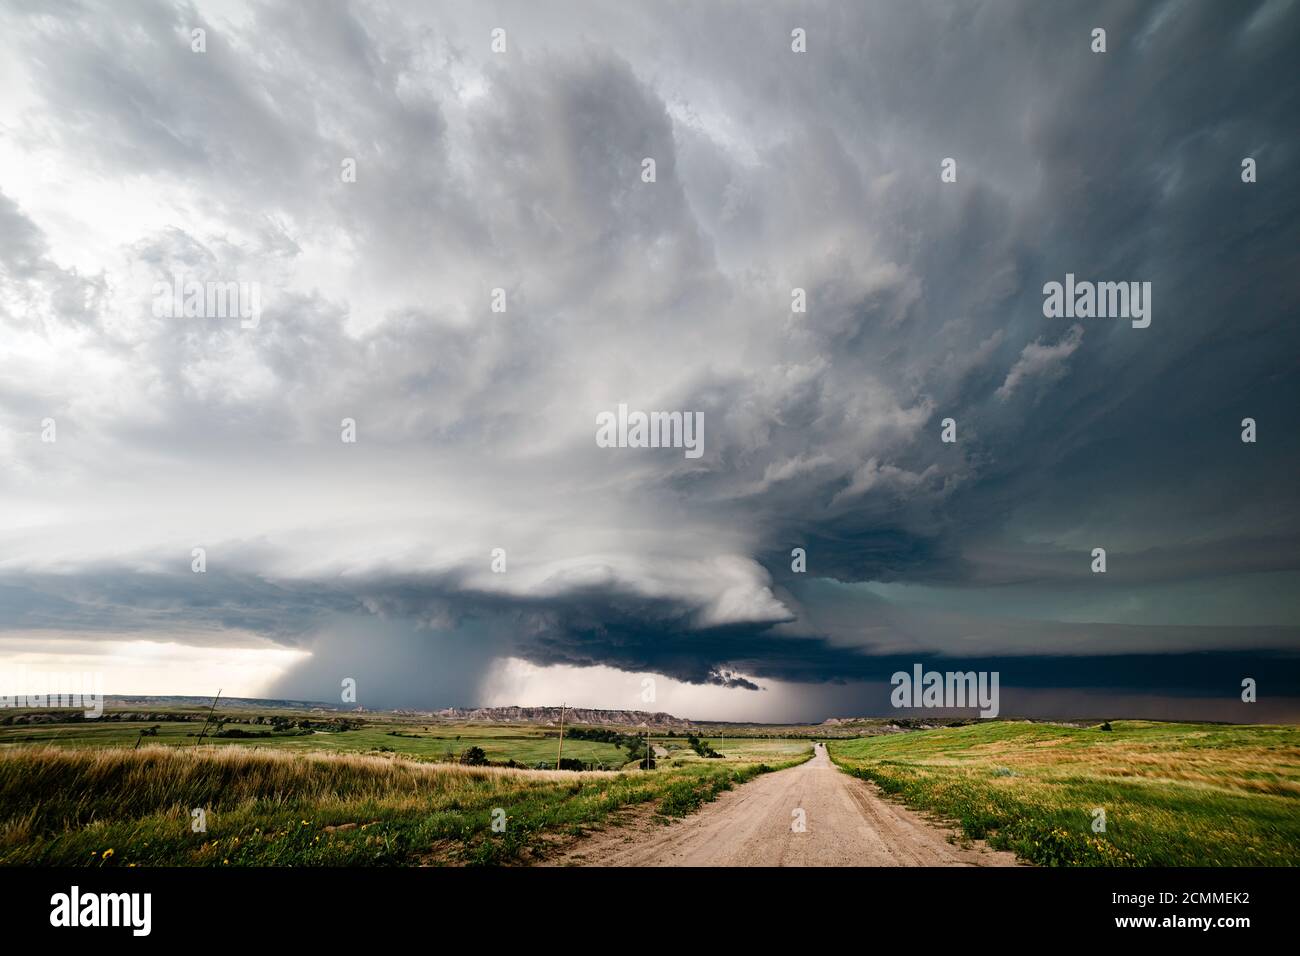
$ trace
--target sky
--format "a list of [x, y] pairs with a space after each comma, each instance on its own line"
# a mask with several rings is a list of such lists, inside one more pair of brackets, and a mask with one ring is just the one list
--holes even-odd
[[[693, 718], [781, 721], [892, 714], [890, 676], [913, 668], [1000, 673], [1003, 715], [1300, 720], [1300, 282], [1300, 89], [1293, 72], [1300, 8], [1296, 2], [1017, 3], [97, 3], [0, 0], [0, 671], [101, 673], [107, 693], [261, 696], [337, 701], [348, 678], [368, 708], [557, 704], [666, 711]], [[596, 422], [619, 407], [699, 416], [703, 449], [602, 447]], [[1045, 283], [1148, 282], [1149, 320], [1045, 314]], [[172, 314], [158, 287], [236, 283], [246, 310]]]

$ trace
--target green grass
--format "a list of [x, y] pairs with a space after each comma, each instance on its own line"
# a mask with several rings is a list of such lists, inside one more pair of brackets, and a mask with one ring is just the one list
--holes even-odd
[[[266, 738], [213, 738], [211, 726], [203, 743], [215, 746], [236, 746], [305, 752], [394, 753], [424, 760], [454, 760], [469, 746], [481, 747], [491, 763], [515, 762], [530, 767], [543, 762], [553, 765], [557, 755], [558, 729], [528, 724], [432, 723], [373, 715], [337, 715], [365, 723], [360, 729], [299, 735], [295, 732]], [[157, 736], [144, 738], [142, 745], [194, 747], [204, 721], [100, 721], [90, 720], [65, 723], [0, 726], [0, 746], [44, 744], [82, 748], [134, 746], [142, 730], [158, 726]], [[755, 762], [783, 760], [808, 751], [808, 740], [748, 738], [731, 736], [703, 738], [730, 759]], [[609, 743], [565, 737], [563, 756], [617, 770], [628, 763], [628, 752]], [[653, 744], [670, 749], [670, 767], [692, 759], [684, 737], [651, 736]], [[226, 727], [255, 732], [271, 730], [268, 726], [229, 722]]]
[[[830, 756], [844, 770], [874, 782], [908, 804], [956, 821], [967, 838], [987, 839], [994, 847], [1013, 850], [1023, 859], [1042, 865], [1164, 866], [1300, 865], [1300, 730], [1289, 727], [1195, 725], [1116, 721], [1112, 730], [1000, 721], [911, 733], [829, 743]], [[1105, 833], [1093, 832], [1093, 811], [1105, 810]]]
[[[543, 761], [554, 764], [558, 741], [556, 734], [537, 727], [440, 725], [425, 730], [423, 725], [371, 719], [362, 729], [339, 732], [318, 732], [308, 735], [280, 734], [267, 738], [213, 738], [211, 726], [203, 744], [311, 752], [391, 752], [429, 760], [453, 759], [470, 746], [480, 746], [493, 764], [511, 761], [530, 766]], [[141, 745], [193, 747], [202, 728], [202, 721], [112, 722], [87, 721], [67, 724], [0, 726], [0, 746], [41, 744], [76, 747], [133, 747], [141, 731], [158, 725], [158, 736], [145, 738]], [[607, 743], [565, 739], [563, 756], [617, 768], [627, 761], [627, 752]], [[271, 730], [266, 726], [228, 723], [227, 727], [256, 732]]]
[[[666, 818], [686, 816], [696, 811], [704, 804], [715, 800], [720, 793], [733, 789], [736, 784], [743, 783], [762, 773], [777, 769], [766, 764], [750, 764], [734, 771], [730, 775], [711, 772], [707, 766], [698, 767], [700, 771], [669, 781], [663, 790], [657, 812]], [[790, 761], [787, 765], [800, 761]]]
[[726, 738], [724, 747], [722, 738], [700, 738], [722, 754], [722, 758], [701, 758], [692, 751], [684, 738], [651, 737], [652, 745], [669, 750], [669, 756], [658, 758], [659, 765], [664, 768], [693, 765], [697, 763], [714, 764], [721, 760], [760, 764], [765, 762], [769, 764], [787, 766], [796, 758], [805, 758], [811, 755], [811, 743], [807, 740], [750, 739]]
[[[526, 863], [543, 855], [551, 841], [601, 823], [620, 808], [657, 801], [661, 814], [679, 815], [773, 766], [738, 760], [697, 760], [654, 772], [584, 773], [464, 767], [387, 755], [306, 753], [283, 749], [206, 744], [200, 748], [142, 744], [141, 748], [20, 745], [0, 748], [0, 865], [61, 865], [326, 866]], [[192, 832], [191, 809], [205, 809], [207, 832]], [[494, 809], [506, 813], [505, 832], [492, 831]], [[806, 753], [775, 766], [799, 763]]]

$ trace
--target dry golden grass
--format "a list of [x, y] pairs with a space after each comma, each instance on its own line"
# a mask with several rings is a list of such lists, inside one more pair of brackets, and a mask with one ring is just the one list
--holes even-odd
[[[1294, 865], [1300, 854], [1300, 731], [1292, 727], [1165, 724], [1137, 721], [1115, 721], [1111, 730], [1011, 721], [998, 721], [895, 737], [831, 743], [831, 754], [842, 766], [916, 805], [956, 819], [968, 836], [984, 837], [1039, 864]], [[1107, 828], [1103, 834], [1090, 830], [1097, 809], [1106, 811]]]
[[[617, 773], [545, 771], [424, 763], [375, 755], [289, 752], [224, 745], [211, 747], [76, 750], [51, 746], [0, 751], [0, 789], [17, 784], [34, 796], [39, 795], [47, 810], [38, 815], [47, 818], [56, 809], [68, 819], [84, 819], [101, 805], [97, 795], [114, 795], [120, 808], [176, 808], [234, 806], [252, 800], [330, 802], [403, 798], [439, 802], [459, 796], [481, 798], [543, 787], [612, 778]], [[73, 803], [70, 794], [80, 795]]]
[[[600, 821], [622, 806], [680, 794], [683, 785], [710, 794], [761, 771], [757, 765], [691, 766], [657, 773], [552, 771], [426, 763], [387, 755], [300, 752], [223, 745], [200, 747], [95, 748], [31, 747], [0, 749], [0, 863], [52, 865], [403, 865], [438, 858], [439, 862], [510, 862], [528, 858], [557, 833], [569, 833]], [[194, 810], [203, 810], [207, 829], [190, 828]]]

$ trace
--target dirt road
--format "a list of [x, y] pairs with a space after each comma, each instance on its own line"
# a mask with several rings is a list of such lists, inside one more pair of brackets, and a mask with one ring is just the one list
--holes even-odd
[[664, 827], [646, 812], [630, 825], [611, 828], [584, 839], [550, 862], [560, 865], [618, 866], [902, 866], [925, 865], [987, 866], [1016, 865], [1013, 854], [992, 850], [980, 843], [966, 848], [949, 842], [950, 833], [912, 811], [881, 798], [870, 785], [838, 770], [829, 760], [824, 745], [818, 744], [812, 759], [797, 767], [767, 774], [722, 795], [693, 815]]

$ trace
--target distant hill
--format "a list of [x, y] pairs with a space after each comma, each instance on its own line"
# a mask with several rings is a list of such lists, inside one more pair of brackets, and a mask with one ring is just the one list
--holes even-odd
[[[690, 729], [696, 725], [691, 721], [663, 712], [567, 708], [563, 709], [565, 723], [601, 726], [637, 726], [644, 723], [653, 728]], [[559, 725], [561, 707], [532, 707], [504, 706], [506, 707], [446, 708], [433, 712], [436, 717], [460, 721], [515, 722]]]
[[[429, 710], [402, 708], [375, 710], [355, 705], [332, 704], [315, 701], [223, 697], [217, 703], [217, 711], [245, 709], [309, 711], [326, 711], [344, 713], [390, 713], [400, 716], [470, 722], [499, 723], [524, 723], [559, 726], [561, 708], [557, 706], [522, 707], [514, 706], [465, 708], [457, 707]], [[664, 712], [655, 712], [565, 707], [564, 723], [597, 726], [636, 727], [644, 723], [655, 729], [693, 729], [699, 723]], [[164, 708], [207, 710], [212, 706], [212, 697], [129, 695], [105, 695], [105, 706], [113, 710], [150, 710]]]

